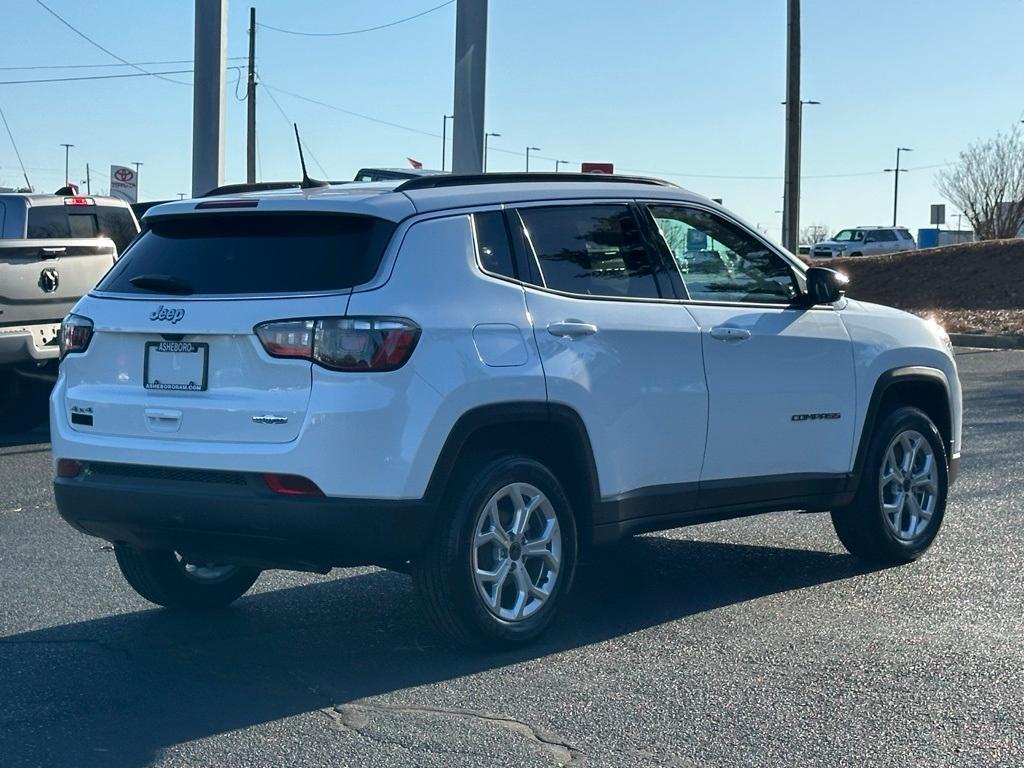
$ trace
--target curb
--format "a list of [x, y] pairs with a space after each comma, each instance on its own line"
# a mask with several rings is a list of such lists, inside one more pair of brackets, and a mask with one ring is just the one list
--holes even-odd
[[1018, 335], [959, 334], [951, 333], [949, 337], [952, 344], [956, 347], [966, 347], [996, 349], [1024, 349], [1024, 336]]

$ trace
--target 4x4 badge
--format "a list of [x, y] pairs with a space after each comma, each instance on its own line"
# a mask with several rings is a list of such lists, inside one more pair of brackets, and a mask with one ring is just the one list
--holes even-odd
[[172, 308], [161, 305], [148, 316], [151, 321], [168, 321], [174, 325], [184, 318], [185, 310], [180, 308]]

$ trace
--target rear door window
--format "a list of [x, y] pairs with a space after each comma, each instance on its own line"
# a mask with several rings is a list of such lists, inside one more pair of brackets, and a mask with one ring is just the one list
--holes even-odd
[[131, 279], [145, 275], [171, 278], [194, 294], [216, 295], [301, 293], [343, 290], [368, 282], [376, 272], [396, 224], [372, 217], [330, 214], [199, 214], [150, 220], [149, 225], [97, 287], [101, 290], [122, 293], [153, 293], [132, 284]]
[[479, 261], [482, 268], [489, 273], [515, 279], [516, 277], [511, 247], [503, 213], [500, 210], [473, 214], [473, 220]]
[[111, 238], [115, 243], [118, 254], [123, 254], [127, 247], [138, 233], [139, 229], [131, 210], [126, 206], [111, 206], [97, 205], [95, 215], [98, 236]]
[[624, 204], [596, 204], [524, 208], [519, 210], [529, 242], [539, 265], [545, 287], [578, 295], [611, 297], [656, 298], [662, 297], [656, 275], [660, 268], [660, 261], [646, 247], [639, 225], [630, 207]]

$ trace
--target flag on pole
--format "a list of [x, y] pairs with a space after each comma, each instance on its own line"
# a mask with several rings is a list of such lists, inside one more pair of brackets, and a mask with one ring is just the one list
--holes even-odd
[[407, 156], [407, 159], [412, 168], [416, 169], [420, 169], [423, 167], [423, 163], [417, 160]]

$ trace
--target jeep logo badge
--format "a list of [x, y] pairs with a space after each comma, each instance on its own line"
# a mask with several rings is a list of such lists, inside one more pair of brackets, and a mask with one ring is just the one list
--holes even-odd
[[151, 321], [167, 321], [173, 324], [177, 324], [184, 316], [186, 310], [179, 308], [172, 308], [161, 305], [148, 316]]
[[55, 268], [49, 267], [42, 270], [39, 280], [39, 285], [44, 292], [49, 293], [55, 292], [59, 285], [59, 273]]

